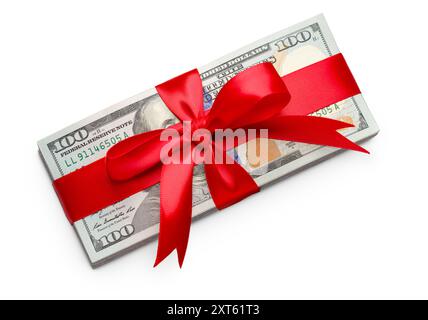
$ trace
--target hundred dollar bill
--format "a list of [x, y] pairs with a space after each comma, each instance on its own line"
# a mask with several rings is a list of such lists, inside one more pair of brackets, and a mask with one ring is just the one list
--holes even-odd
[[[133, 135], [169, 126], [179, 121], [168, 109], [157, 94], [154, 88], [112, 106], [98, 113], [68, 127], [38, 142], [40, 152], [52, 179], [57, 179], [81, 167], [89, 164], [103, 157], [111, 146]], [[340, 52], [323, 16], [320, 15], [249, 45], [199, 69], [204, 89], [204, 108], [209, 109], [223, 85], [238, 73], [258, 63], [271, 62], [282, 76]], [[132, 196], [74, 223], [74, 227], [86, 251], [92, 266], [97, 266], [140, 245], [157, 234], [159, 229], [159, 185], [155, 185]], [[261, 141], [255, 140], [232, 150], [233, 156], [255, 179], [258, 185], [262, 186], [304, 167], [317, 162], [339, 150], [334, 148], [300, 143], [268, 140], [269, 152], [267, 161], [262, 163], [257, 159], [252, 159], [250, 149], [259, 147]], [[351, 123], [355, 126], [341, 132], [353, 141], [360, 142], [377, 134], [378, 128], [362, 96], [358, 95], [315, 112], [313, 116], [327, 117]], [[216, 208], [210, 196], [202, 166], [197, 166], [194, 173], [193, 184], [193, 217]]]

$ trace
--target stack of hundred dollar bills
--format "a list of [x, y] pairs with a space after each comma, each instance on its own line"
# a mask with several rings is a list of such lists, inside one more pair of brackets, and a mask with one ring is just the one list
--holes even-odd
[[[164, 104], [153, 88], [110, 107], [98, 113], [68, 127], [38, 142], [40, 152], [52, 179], [57, 179], [81, 167], [89, 164], [105, 156], [108, 149], [117, 142], [133, 135], [169, 126], [178, 121]], [[251, 44], [199, 69], [204, 89], [204, 108], [209, 110], [218, 92], [225, 83], [242, 70], [261, 62], [271, 62], [282, 76], [338, 53], [338, 48], [324, 17], [320, 15]], [[86, 251], [92, 266], [97, 266], [142, 244], [157, 235], [159, 228], [159, 185], [156, 185], [74, 223], [74, 227]], [[240, 146], [233, 151], [234, 158], [254, 177], [258, 185], [262, 186], [335, 153], [339, 149], [300, 143], [268, 140], [268, 160], [264, 163], [250, 157], [255, 152], [248, 152], [249, 148], [258, 148], [257, 141]], [[313, 115], [335, 119], [353, 124], [353, 127], [340, 132], [354, 142], [360, 142], [377, 134], [378, 128], [362, 96], [358, 95], [315, 112]], [[193, 216], [197, 216], [215, 208], [207, 187], [203, 169], [199, 166], [195, 168], [193, 183]]]

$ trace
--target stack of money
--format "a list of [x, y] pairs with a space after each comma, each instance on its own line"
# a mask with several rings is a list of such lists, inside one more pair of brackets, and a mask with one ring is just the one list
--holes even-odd
[[[169, 126], [179, 121], [168, 109], [157, 94], [154, 88], [117, 104], [66, 128], [38, 142], [40, 152], [52, 179], [57, 179], [81, 167], [89, 164], [103, 157], [111, 146], [133, 135]], [[321, 15], [286, 29], [243, 48], [199, 69], [204, 89], [204, 108], [209, 109], [223, 85], [235, 75], [245, 69], [261, 62], [271, 62], [281, 76], [339, 53], [338, 48], [323, 16]], [[157, 234], [159, 229], [159, 185], [155, 185], [147, 189], [74, 223], [74, 227], [86, 251], [92, 266], [97, 266], [140, 245]], [[252, 148], [258, 148], [261, 142], [256, 140], [233, 149], [233, 156], [254, 178], [260, 187], [306, 166], [315, 163], [339, 150], [334, 148], [300, 143], [268, 140], [269, 150], [267, 160], [262, 164], [259, 159], [253, 159], [249, 156], [258, 152], [248, 152]], [[313, 116], [326, 117], [354, 124], [353, 128], [344, 129], [340, 132], [354, 142], [360, 142], [377, 134], [378, 128], [362, 96], [358, 95], [315, 112]], [[193, 217], [216, 208], [210, 196], [202, 166], [197, 166], [194, 173], [193, 186]]]

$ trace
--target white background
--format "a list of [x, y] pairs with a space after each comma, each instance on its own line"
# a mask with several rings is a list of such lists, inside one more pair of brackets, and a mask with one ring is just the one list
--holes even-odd
[[[422, 1], [213, 1], [14, 1], [0, 2], [0, 105], [1, 109], [0, 172], [1, 203], [0, 226], [0, 298], [364, 298], [428, 298], [427, 121], [427, 16]], [[178, 268], [175, 255], [169, 258], [156, 269], [152, 268], [156, 252], [156, 241], [98, 269], [92, 270], [73, 230], [67, 222], [37, 151], [36, 141], [99, 110], [195, 67], [203, 65], [247, 44], [321, 12], [325, 14], [340, 48], [347, 60], [381, 129], [380, 135], [363, 145], [372, 152], [371, 156], [346, 152], [270, 187], [232, 207], [193, 223], [188, 252], [183, 269]]]

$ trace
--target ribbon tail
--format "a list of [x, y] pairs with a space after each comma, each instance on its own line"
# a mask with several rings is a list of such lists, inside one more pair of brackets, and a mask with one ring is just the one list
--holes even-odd
[[249, 196], [254, 193], [258, 192], [260, 188], [244, 168], [237, 163], [224, 152], [223, 155], [223, 161], [216, 163], [213, 160], [211, 164], [205, 164], [205, 170], [206, 178], [210, 193], [215, 204], [218, 209], [223, 209], [236, 203]]
[[362, 152], [368, 154], [369, 152], [360, 146], [348, 139], [337, 131], [338, 130], [353, 127], [355, 127], [351, 124], [331, 119], [312, 116], [280, 116], [257, 124], [256, 128], [261, 129], [268, 129], [268, 135], [270, 139], [282, 140], [329, 146], [339, 148]]
[[185, 164], [171, 164], [163, 165], [161, 174], [160, 195], [160, 227], [157, 256], [154, 268], [160, 263], [177, 248], [178, 259], [180, 267], [182, 267], [187, 247], [190, 229], [192, 214], [192, 193], [193, 163]]
[[211, 131], [220, 128], [238, 128], [269, 119], [275, 116], [285, 108], [290, 100], [290, 95], [284, 82], [278, 74], [271, 63], [263, 63], [252, 67], [240, 73], [227, 82], [221, 90], [216, 98], [212, 107], [207, 116], [206, 125], [207, 129]]

